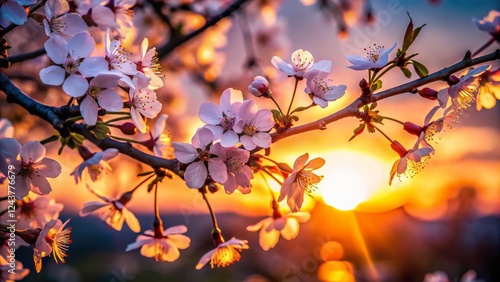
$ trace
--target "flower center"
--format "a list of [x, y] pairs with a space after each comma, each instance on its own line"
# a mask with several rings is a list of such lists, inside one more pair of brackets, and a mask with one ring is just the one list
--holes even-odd
[[96, 99], [101, 92], [102, 90], [102, 88], [95, 86], [90, 86], [88, 90], [88, 94], [95, 99]]
[[241, 256], [239, 252], [235, 247], [228, 245], [229, 246], [225, 246], [217, 248], [215, 252], [213, 253], [210, 264], [212, 268], [215, 266], [220, 267], [224, 267], [229, 265], [235, 262], [240, 260]]
[[67, 26], [66, 22], [58, 18], [54, 18], [56, 19], [52, 19], [50, 23], [50, 29], [54, 32], [63, 32], [65, 29], [66, 31]]
[[69, 53], [67, 56], [68, 60], [69, 59], [65, 64], [65, 69], [67, 73], [72, 74], [76, 73], [80, 64], [78, 61], [75, 61], [71, 59]]
[[34, 174], [32, 173], [37, 173], [37, 172], [33, 167], [33, 163], [26, 163], [22, 162], [21, 165], [21, 167], [18, 173], [18, 175], [22, 176], [23, 178], [30, 177]]
[[28, 202], [24, 200], [20, 201], [17, 201], [16, 203], [22, 217], [33, 218], [36, 216], [35, 207], [34, 203], [32, 202]]
[[235, 118], [227, 117], [229, 116], [224, 115], [222, 119], [221, 120], [221, 127], [225, 129], [223, 130], [231, 130], [233, 128], [235, 120]]
[[303, 189], [306, 194], [310, 194], [318, 188], [317, 185], [317, 179], [314, 174], [310, 171], [302, 171], [298, 174], [297, 178], [297, 182], [299, 186]]
[[246, 124], [243, 131], [245, 135], [252, 136], [257, 132], [257, 128], [251, 123], [247, 124]]
[[307, 58], [301, 57], [301, 54], [298, 54], [297, 57], [293, 57], [292, 60], [292, 62], [297, 69], [300, 70], [306, 70], [314, 62], [312, 58], [306, 57]]
[[237, 156], [229, 158], [225, 161], [227, 168], [228, 171], [236, 174], [240, 172], [245, 163], [241, 161], [241, 159]]
[[375, 44], [374, 45], [369, 47], [367, 51], [366, 47], [364, 50], [367, 52], [367, 58], [373, 62], [377, 62], [380, 57], [382, 49], [384, 48], [384, 46], [380, 46]]
[[198, 158], [202, 161], [208, 161], [210, 159], [210, 155], [208, 151], [203, 150], [203, 151], [200, 152], [198, 156]]
[[104, 167], [102, 165], [98, 164], [93, 164], [88, 166], [88, 171], [90, 175], [92, 180], [99, 180], [102, 176], [102, 172], [104, 169]]

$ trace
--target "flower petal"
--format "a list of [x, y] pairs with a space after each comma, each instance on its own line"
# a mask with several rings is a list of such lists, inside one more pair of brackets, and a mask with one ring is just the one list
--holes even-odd
[[203, 186], [208, 175], [207, 170], [203, 162], [199, 161], [197, 162], [191, 163], [186, 169], [184, 176], [185, 177], [186, 185], [190, 188], [199, 188]]

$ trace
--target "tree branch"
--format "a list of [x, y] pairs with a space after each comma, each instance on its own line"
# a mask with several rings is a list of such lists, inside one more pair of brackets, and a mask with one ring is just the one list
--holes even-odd
[[158, 48], [157, 47], [158, 57], [161, 59], [169, 54], [175, 49], [186, 42], [200, 34], [217, 23], [224, 18], [230, 16], [234, 12], [240, 8], [247, 0], [237, 0], [232, 4], [225, 10], [220, 13], [209, 20], [200, 28], [190, 33], [180, 37], [174, 38], [170, 40], [164, 45]]
[[[383, 91], [372, 96], [371, 103], [404, 93], [411, 92], [418, 87], [435, 81], [442, 80], [454, 73], [468, 67], [486, 62], [500, 59], [500, 49], [497, 50], [489, 54], [473, 59], [465, 59], [449, 67], [443, 69], [427, 76], [387, 90]], [[316, 121], [290, 128], [283, 132], [271, 134], [273, 143], [285, 138], [295, 135], [314, 130], [322, 130], [326, 129], [326, 125], [343, 118], [353, 116], [365, 103], [359, 98], [358, 98], [343, 109]]]
[[9, 57], [0, 59], [0, 68], [8, 68], [11, 64], [35, 58], [46, 53], [45, 49], [43, 48], [32, 52]]

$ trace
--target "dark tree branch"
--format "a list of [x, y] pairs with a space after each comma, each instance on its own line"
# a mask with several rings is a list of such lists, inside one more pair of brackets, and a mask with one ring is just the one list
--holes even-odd
[[193, 38], [202, 33], [207, 29], [213, 26], [217, 23], [224, 18], [230, 16], [234, 12], [238, 10], [247, 0], [237, 0], [232, 4], [225, 10], [220, 13], [209, 20], [200, 28], [186, 35], [171, 39], [164, 45], [158, 48], [157, 47], [158, 57], [161, 59], [169, 54], [178, 47]]
[[46, 53], [45, 49], [43, 48], [32, 52], [9, 57], [7, 58], [1, 58], [0, 61], [0, 68], [8, 68], [11, 64], [35, 58], [42, 55]]

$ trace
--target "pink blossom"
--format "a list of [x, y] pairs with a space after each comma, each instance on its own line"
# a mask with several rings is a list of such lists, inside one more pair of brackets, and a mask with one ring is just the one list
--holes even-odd
[[328, 86], [326, 80], [328, 73], [317, 71], [312, 71], [306, 76], [307, 80], [306, 85], [305, 92], [311, 96], [314, 103], [322, 108], [326, 108], [328, 104], [328, 101], [335, 101], [343, 96], [347, 87], [346, 85], [332, 86]]
[[166, 121], [169, 115], [163, 114], [158, 118], [155, 124], [154, 129], [152, 133], [152, 138], [154, 141], [153, 151], [155, 155], [161, 157], [169, 159], [173, 159], [174, 157], [173, 151], [172, 140], [170, 135], [167, 130], [165, 133]]
[[40, 272], [42, 265], [42, 258], [52, 254], [56, 263], [60, 261], [64, 263], [67, 256], [66, 252], [67, 252], [69, 245], [72, 241], [71, 236], [72, 227], [65, 229], [65, 227], [70, 220], [69, 219], [63, 224], [61, 220], [57, 219], [52, 219], [46, 224], [40, 233], [36, 241], [34, 251], [34, 259], [36, 271]]
[[38, 1], [34, 0], [4, 0], [0, 5], [0, 26], [7, 27], [11, 22], [17, 25], [23, 25], [27, 20], [27, 15], [25, 10], [23, 6], [29, 6], [34, 4]]
[[211, 152], [219, 156], [226, 166], [227, 170], [227, 182], [222, 183], [224, 187], [227, 194], [231, 194], [237, 189], [244, 194], [250, 193], [252, 185], [251, 186], [250, 180], [253, 179], [253, 174], [251, 168], [245, 163], [247, 163], [250, 155], [249, 151], [234, 147], [226, 148], [220, 145], [220, 143], [215, 143], [217, 144], [212, 145]]
[[121, 79], [121, 75], [114, 73], [101, 73], [89, 82], [89, 87], [83, 100], [80, 105], [81, 114], [88, 125], [95, 125], [98, 117], [98, 108], [99, 106], [108, 111], [120, 111], [123, 107], [123, 100], [114, 88], [118, 85], [118, 81]]
[[149, 83], [149, 79], [141, 73], [136, 75], [133, 80], [135, 88], [130, 88], [129, 93], [130, 102], [131, 106], [130, 111], [132, 119], [137, 128], [140, 132], [145, 133], [147, 129], [145, 121], [145, 118], [155, 118], [161, 110], [162, 104], [157, 100], [157, 96], [155, 92], [148, 88]]
[[187, 232], [187, 227], [183, 225], [178, 225], [165, 229], [162, 233], [160, 238], [156, 238], [154, 230], [149, 230], [145, 231], [145, 235], [139, 235], [134, 243], [128, 245], [125, 251], [130, 251], [141, 247], [141, 255], [146, 257], [155, 258], [156, 261], [163, 261], [172, 262], [178, 259], [180, 255], [179, 249], [185, 249], [189, 247], [191, 241], [190, 238], [182, 234], [183, 233]]
[[266, 148], [270, 146], [272, 141], [269, 132], [273, 127], [275, 123], [274, 122], [271, 111], [267, 109], [258, 110], [257, 104], [252, 100], [245, 100], [241, 106], [234, 127], [234, 131], [239, 134], [242, 134], [240, 141], [246, 150], [252, 150], [257, 147]]
[[[401, 177], [413, 177], [422, 170], [425, 166], [427, 161], [434, 152], [434, 150], [427, 142], [422, 143], [424, 139], [421, 137], [419, 137], [416, 142], [413, 148], [407, 151], [399, 142], [394, 140], [391, 144], [391, 148], [399, 154], [400, 158], [394, 163], [390, 173], [389, 185], [391, 185], [393, 179], [396, 174], [401, 181]], [[425, 145], [420, 147], [421, 144]]]
[[462, 76], [458, 82], [458, 83], [452, 85], [448, 88], [443, 89], [438, 92], [438, 97], [439, 103], [442, 108], [446, 108], [450, 99], [451, 101], [454, 111], [461, 111], [466, 109], [471, 106], [475, 99], [479, 85], [477, 83], [477, 77], [490, 68], [490, 64], [476, 68], [470, 68], [466, 75]]
[[43, 228], [46, 223], [52, 219], [55, 219], [59, 217], [59, 215], [63, 208], [63, 204], [57, 202], [53, 199], [47, 196], [41, 196], [31, 195], [26, 197], [21, 200], [17, 201], [16, 218], [18, 221], [18, 229], [35, 228]]
[[132, 199], [132, 192], [127, 192], [123, 194], [116, 200], [107, 197], [97, 190], [91, 190], [91, 192], [103, 201], [92, 201], [84, 203], [83, 207], [79, 213], [80, 216], [86, 216], [92, 213], [96, 213], [100, 219], [106, 222], [109, 226], [118, 231], [121, 231], [124, 222], [126, 222], [130, 229], [134, 232], [140, 232], [141, 228], [138, 220], [134, 214], [126, 207], [127, 203]]
[[285, 180], [282, 185], [278, 201], [280, 202], [286, 198], [287, 198], [287, 203], [292, 212], [296, 212], [299, 211], [302, 205], [304, 197], [304, 193], [310, 193], [317, 188], [317, 183], [320, 182], [323, 177], [315, 174], [312, 171], [322, 167], [325, 163], [324, 159], [320, 158], [316, 158], [306, 163], [309, 157], [308, 153], [307, 153], [297, 158], [295, 162], [294, 161], [293, 171], [289, 171], [290, 175]]
[[162, 78], [163, 76], [160, 63], [157, 55], [156, 48], [154, 47], [148, 50], [149, 41], [145, 37], [141, 45], [140, 51], [140, 55], [139, 61], [135, 62], [138, 71], [143, 72], [147, 77], [151, 79], [150, 82], [149, 88], [153, 90], [157, 89], [164, 86]]
[[269, 87], [269, 81], [265, 78], [261, 76], [255, 76], [252, 82], [248, 87], [249, 90], [254, 96], [259, 97], [263, 96], [264, 97], [270, 97], [271, 93]]
[[14, 133], [14, 128], [9, 120], [5, 118], [0, 118], [0, 139], [7, 138], [12, 138]]
[[124, 74], [129, 75], [134, 75], [138, 72], [136, 64], [133, 63], [130, 58], [130, 53], [126, 50], [124, 48], [119, 40], [111, 40], [110, 38], [109, 29], [105, 34], [104, 38], [105, 42], [104, 47], [105, 45], [105, 49], [106, 59], [110, 65], [110, 69], [114, 69]]
[[213, 142], [213, 134], [208, 128], [200, 128], [193, 137], [191, 143], [193, 144], [173, 142], [175, 156], [181, 163], [188, 164], [184, 174], [184, 178], [188, 187], [193, 188], [199, 188], [204, 185], [208, 175], [210, 175], [213, 180], [219, 183], [224, 183], [228, 180], [227, 168], [224, 162], [218, 156], [214, 156], [215, 153], [212, 148], [208, 149], [210, 144]]
[[78, 33], [83, 32], [88, 30], [87, 25], [80, 15], [76, 13], [68, 13], [70, 8], [69, 3], [65, 0], [48, 0], [45, 6], [45, 11], [46, 17], [43, 21], [44, 26], [46, 35], [50, 36], [54, 34], [64, 37], [65, 39], [69, 39]]
[[274, 56], [271, 61], [274, 66], [282, 72], [289, 76], [294, 76], [300, 79], [304, 77], [306, 73], [310, 71], [317, 70], [328, 73], [331, 71], [332, 66], [331, 61], [323, 60], [319, 62], [315, 63], [312, 54], [308, 51], [300, 49], [292, 53], [291, 59], [293, 65], [286, 63], [278, 56]]
[[70, 174], [74, 176], [76, 183], [77, 183], [81, 180], [83, 171], [86, 167], [92, 181], [94, 182], [101, 179], [103, 172], [107, 173], [107, 172], [112, 170], [111, 166], [106, 162], [109, 160], [117, 156], [119, 152], [116, 148], [111, 148], [104, 151], [94, 153], [90, 158], [86, 160], [76, 167], [74, 171]]
[[378, 69], [384, 67], [388, 63], [389, 57], [389, 53], [396, 48], [396, 42], [392, 47], [386, 50], [383, 46], [374, 45], [374, 48], [370, 47], [367, 52], [367, 56], [365, 57], [360, 56], [356, 55], [349, 55], [345, 58], [353, 65], [347, 67], [355, 70], [359, 70]]
[[209, 262], [212, 268], [215, 266], [220, 267], [224, 267], [229, 265], [235, 262], [235, 261], [239, 261], [241, 257], [240, 252], [244, 249], [248, 249], [248, 241], [234, 238], [234, 237], [228, 241], [224, 241], [221, 235], [217, 235], [221, 237], [217, 241], [215, 249], [212, 250], [204, 254], [196, 266], [197, 271], [202, 268]]
[[[19, 260], [15, 259], [14, 262], [8, 262], [4, 257], [0, 255], [0, 281], [4, 281], [9, 282], [25, 279], [24, 278], [29, 274], [30, 270], [26, 268], [24, 270], [23, 265]], [[12, 267], [12, 264], [14, 264], [14, 267]]]
[[61, 165], [56, 161], [49, 158], [45, 158], [46, 150], [44, 146], [36, 140], [28, 142], [22, 146], [13, 138], [5, 138], [0, 140], [0, 169], [4, 175], [8, 175], [8, 166], [13, 165], [16, 176], [16, 198], [21, 199], [29, 194], [30, 190], [35, 193], [41, 195], [45, 195], [50, 193], [52, 189], [46, 178], [56, 178], [61, 172]]
[[63, 84], [63, 90], [69, 95], [73, 97], [80, 97], [84, 95], [90, 85], [85, 77], [95, 76], [95, 70], [103, 66], [94, 64], [94, 60], [88, 57], [94, 49], [95, 45], [94, 39], [87, 32], [83, 32], [76, 35], [68, 41], [58, 35], [53, 35], [50, 39], [46, 41], [44, 45], [48, 55], [57, 65], [50, 66], [40, 71], [40, 77], [43, 83], [50, 85], [59, 85]]
[[214, 139], [220, 139], [221, 146], [230, 147], [235, 145], [239, 142], [239, 137], [233, 128], [236, 122], [237, 115], [243, 100], [241, 91], [230, 88], [224, 90], [220, 98], [219, 106], [210, 102], [203, 103], [200, 107], [199, 114], [200, 119], [206, 124], [206, 128], [210, 129], [214, 135]]
[[310, 220], [310, 214], [306, 212], [298, 212], [294, 213], [288, 213], [283, 216], [280, 215], [276, 217], [268, 217], [258, 222], [257, 224], [248, 226], [246, 230], [254, 232], [260, 230], [259, 237], [259, 243], [263, 250], [266, 251], [275, 247], [279, 239], [280, 235], [287, 240], [291, 240], [297, 237], [300, 229], [299, 223], [304, 223]]
[[473, 18], [473, 21], [477, 28], [490, 34], [493, 36], [499, 36], [500, 34], [500, 12], [495, 10], [491, 10], [488, 14], [487, 16], [480, 20]]

